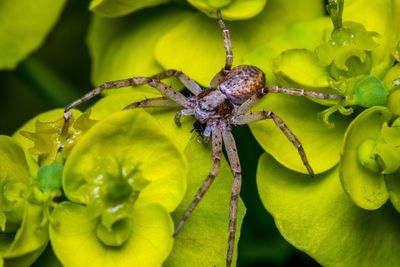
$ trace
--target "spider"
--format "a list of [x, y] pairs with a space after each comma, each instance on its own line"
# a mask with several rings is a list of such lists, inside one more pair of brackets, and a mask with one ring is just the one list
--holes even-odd
[[[171, 69], [149, 77], [137, 77], [107, 82], [102, 84], [67, 106], [64, 112], [64, 121], [69, 121], [72, 116], [70, 110], [82, 103], [100, 94], [103, 90], [147, 84], [160, 92], [163, 97], [142, 100], [128, 105], [125, 109], [172, 106], [177, 105], [182, 108], [175, 114], [175, 122], [177, 126], [181, 125], [180, 120], [181, 116], [193, 116], [197, 120], [194, 124], [194, 131], [200, 133], [206, 144], [211, 139], [213, 162], [209, 175], [205, 179], [188, 208], [186, 209], [175, 230], [173, 236], [176, 237], [186, 221], [209, 189], [219, 171], [222, 152], [224, 146], [234, 178], [231, 193], [228, 232], [229, 230], [228, 246], [226, 258], [226, 266], [230, 266], [232, 262], [236, 230], [238, 201], [242, 180], [240, 163], [234, 138], [231, 132], [231, 125], [243, 125], [266, 119], [272, 119], [287, 138], [297, 149], [301, 159], [310, 176], [315, 175], [308, 161], [302, 145], [298, 139], [278, 115], [271, 111], [264, 111], [250, 112], [251, 108], [264, 96], [268, 93], [279, 93], [323, 99], [333, 99], [340, 100], [345, 97], [339, 95], [322, 93], [292, 88], [284, 88], [276, 86], [266, 87], [265, 75], [258, 67], [249, 65], [240, 65], [232, 68], [233, 57], [229, 30], [225, 25], [220, 11], [217, 11], [217, 20], [221, 29], [226, 57], [224, 67], [212, 79], [208, 88], [203, 88], [181, 71]], [[175, 76], [192, 94], [186, 97], [160, 80]]]

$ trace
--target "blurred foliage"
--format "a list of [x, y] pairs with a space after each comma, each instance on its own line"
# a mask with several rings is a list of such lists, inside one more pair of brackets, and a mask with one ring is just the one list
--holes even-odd
[[[34, 5], [26, 0], [0, 4], [0, 38], [1, 62], [0, 82], [3, 88], [0, 103], [4, 115], [0, 123], [0, 134], [14, 134], [13, 139], [2, 136], [3, 162], [0, 166], [0, 184], [9, 184], [1, 193], [8, 202], [0, 212], [0, 225], [3, 237], [0, 250], [5, 266], [28, 266], [43, 252], [35, 266], [60, 266], [52, 249], [64, 264], [88, 266], [94, 261], [123, 261], [128, 252], [121, 248], [124, 243], [137, 256], [131, 261], [157, 266], [169, 256], [164, 265], [172, 266], [224, 264], [226, 247], [231, 174], [224, 160], [215, 184], [172, 245], [172, 220], [175, 224], [211, 167], [210, 150], [197, 142], [196, 133], [191, 134], [193, 119], [184, 117], [181, 129], [173, 123], [174, 109], [148, 110], [152, 117], [142, 111], [117, 112], [129, 103], [160, 94], [147, 86], [111, 90], [91, 107], [91, 113], [74, 111], [75, 123], [64, 126], [60, 108], [30, 119], [48, 109], [63, 107], [92, 87], [106, 81], [153, 74], [169, 68], [181, 70], [205, 87], [223, 65], [225, 55], [220, 30], [215, 20], [215, 11], [220, 8], [231, 34], [235, 66], [244, 63], [259, 66], [266, 74], [268, 85], [276, 84], [328, 93], [338, 93], [347, 97], [342, 101], [316, 100], [273, 94], [264, 97], [254, 109], [271, 110], [279, 114], [301, 141], [317, 177], [310, 179], [294, 147], [271, 121], [262, 122], [234, 129], [243, 171], [242, 199], [248, 211], [240, 204], [238, 226], [243, 221], [237, 256], [237, 266], [268, 266], [319, 265], [283, 240], [263, 206], [271, 213], [280, 232], [286, 240], [324, 265], [341, 266], [375, 266], [382, 263], [394, 267], [398, 261], [398, 216], [400, 193], [399, 184], [399, 92], [400, 2], [396, 0], [374, 1], [327, 1], [327, 14], [324, 1], [235, 0], [87, 1], [40, 1]], [[146, 165], [137, 154], [152, 150], [166, 159], [161, 163]], [[30, 238], [37, 229], [49, 226], [52, 245], [47, 245], [47, 233], [39, 240]], [[154, 257], [148, 254], [151, 248], [141, 234], [160, 244]], [[90, 240], [75, 258], [77, 241], [83, 239]], [[62, 186], [67, 200], [60, 203], [60, 174], [63, 170]], [[25, 242], [22, 253], [13, 250], [27, 238], [34, 241]], [[15, 182], [12, 174], [20, 172], [25, 180]], [[170, 78], [167, 82], [179, 89], [182, 85]], [[187, 193], [183, 180], [188, 167]], [[25, 137], [15, 130], [21, 126]], [[61, 146], [67, 148], [61, 154], [57, 148]], [[127, 164], [126, 157], [137, 164]], [[117, 247], [111, 255], [109, 246]], [[65, 170], [61, 163], [68, 158]], [[23, 15], [36, 19], [21, 19]], [[118, 126], [125, 125], [123, 132]]]
[[2, 40], [0, 43], [0, 69], [13, 69], [26, 57], [40, 46], [43, 42], [45, 38], [56, 22], [65, 4], [66, 0], [41, 0], [34, 2], [27, 0], [18, 0], [14, 1], [0, 1], [0, 39]]

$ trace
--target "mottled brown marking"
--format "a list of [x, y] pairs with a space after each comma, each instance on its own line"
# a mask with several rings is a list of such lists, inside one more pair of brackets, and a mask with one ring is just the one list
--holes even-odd
[[254, 66], [246, 65], [241, 65], [232, 69], [226, 76], [224, 81], [220, 85], [220, 89], [233, 103], [238, 104], [242, 104], [252, 96], [255, 94], [259, 93], [261, 89], [265, 86], [265, 76], [263, 72], [258, 68]]

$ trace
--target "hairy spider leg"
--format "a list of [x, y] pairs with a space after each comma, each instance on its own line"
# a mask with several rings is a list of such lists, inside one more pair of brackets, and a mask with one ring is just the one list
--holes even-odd
[[302, 89], [289, 88], [274, 86], [272, 86], [264, 89], [268, 91], [264, 93], [264, 95], [268, 92], [268, 93], [281, 93], [289, 95], [309, 97], [319, 99], [323, 99], [340, 100], [345, 99], [345, 97], [341, 95], [333, 94], [321, 93], [323, 92], [310, 91]]
[[231, 70], [233, 58], [231, 41], [230, 34], [228, 29], [225, 25], [224, 20], [223, 22], [222, 16], [220, 10], [218, 10], [217, 13], [217, 17], [218, 23], [221, 29], [223, 37], [225, 51], [226, 53], [225, 65], [224, 70], [225, 72], [229, 72]]
[[105, 90], [114, 89], [131, 86], [135, 87], [140, 85], [147, 84], [153, 87], [158, 90], [161, 94], [170, 98], [181, 106], [187, 107], [191, 106], [183, 95], [172, 88], [166, 85], [159, 80], [164, 79], [169, 77], [174, 76], [184, 84], [190, 91], [196, 95], [201, 91], [201, 87], [198, 85], [186, 75], [180, 71], [172, 70], [168, 70], [155, 75], [148, 77], [136, 77], [108, 82], [104, 83], [90, 91], [81, 97], [71, 103], [65, 108], [64, 113], [64, 117], [65, 121], [69, 121], [72, 115], [69, 111], [74, 108], [80, 104], [87, 101], [100, 94]]
[[229, 126], [222, 128], [222, 134], [225, 148], [229, 161], [232, 172], [234, 176], [234, 179], [231, 191], [230, 207], [229, 218], [229, 233], [227, 253], [226, 264], [227, 267], [231, 266], [232, 261], [233, 257], [235, 237], [236, 233], [237, 221], [238, 199], [240, 194], [241, 186], [242, 182], [241, 169], [239, 158], [235, 141], [233, 136], [230, 130]]
[[201, 186], [198, 190], [194, 198], [182, 216], [173, 234], [173, 237], [176, 237], [182, 228], [187, 219], [188, 219], [207, 191], [210, 187], [219, 171], [220, 167], [220, 163], [222, 151], [222, 136], [221, 129], [217, 127], [213, 127], [212, 134], [212, 140], [213, 160], [213, 164], [209, 174], [203, 182]]
[[310, 176], [314, 177], [314, 173], [309, 163], [307, 158], [303, 147], [300, 141], [288, 127], [280, 117], [271, 111], [258, 111], [260, 112], [249, 113], [247, 114], [234, 116], [231, 120], [232, 124], [239, 125], [243, 125], [262, 120], [267, 119], [272, 119], [279, 128], [297, 149], [302, 161], [308, 172]]
[[166, 97], [159, 97], [155, 98], [145, 99], [140, 101], [134, 102], [130, 104], [123, 108], [124, 110], [127, 109], [143, 108], [154, 107], [181, 107], [176, 102]]
[[[157, 98], [153, 98], [147, 99], [140, 101], [134, 102], [128, 105], [124, 108], [124, 110], [129, 109], [142, 108], [163, 107], [181, 107], [181, 106], [177, 104], [177, 103], [170, 99], [165, 97], [159, 97]], [[180, 128], [181, 124], [180, 120], [182, 116], [187, 116], [194, 115], [193, 109], [183, 109], [179, 111], [175, 114], [174, 120], [175, 124]]]
[[231, 70], [232, 66], [233, 58], [232, 47], [229, 29], [226, 27], [222, 17], [221, 13], [218, 9], [217, 13], [217, 17], [218, 23], [220, 27], [221, 28], [225, 51], [226, 55], [225, 60], [225, 65], [222, 70], [215, 75], [211, 81], [210, 85], [210, 89], [211, 88], [217, 89], [220, 83], [223, 82], [225, 75]]
[[333, 94], [321, 93], [323, 92], [308, 91], [303, 89], [287, 88], [280, 87], [276, 86], [272, 86], [267, 88], [263, 88], [259, 93], [254, 95], [242, 104], [238, 109], [238, 113], [244, 113], [248, 111], [256, 104], [257, 104], [260, 99], [268, 93], [279, 93], [296, 96], [301, 96], [315, 98], [320, 99], [342, 100], [346, 98], [341, 95]]
[[187, 76], [187, 75], [180, 71], [172, 69], [170, 69], [155, 75], [154, 75], [150, 77], [157, 80], [161, 80], [170, 77], [174, 76], [191, 92], [195, 95], [198, 95], [202, 90], [202, 88], [194, 81]]

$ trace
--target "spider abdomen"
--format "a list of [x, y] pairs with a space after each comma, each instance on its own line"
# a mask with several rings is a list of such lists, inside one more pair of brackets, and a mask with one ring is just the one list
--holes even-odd
[[254, 66], [248, 65], [239, 65], [231, 70], [225, 77], [224, 81], [221, 83], [219, 87], [222, 93], [226, 95], [229, 100], [236, 104], [241, 104], [255, 94], [264, 87], [265, 83], [265, 76], [263, 72], [258, 68]]

